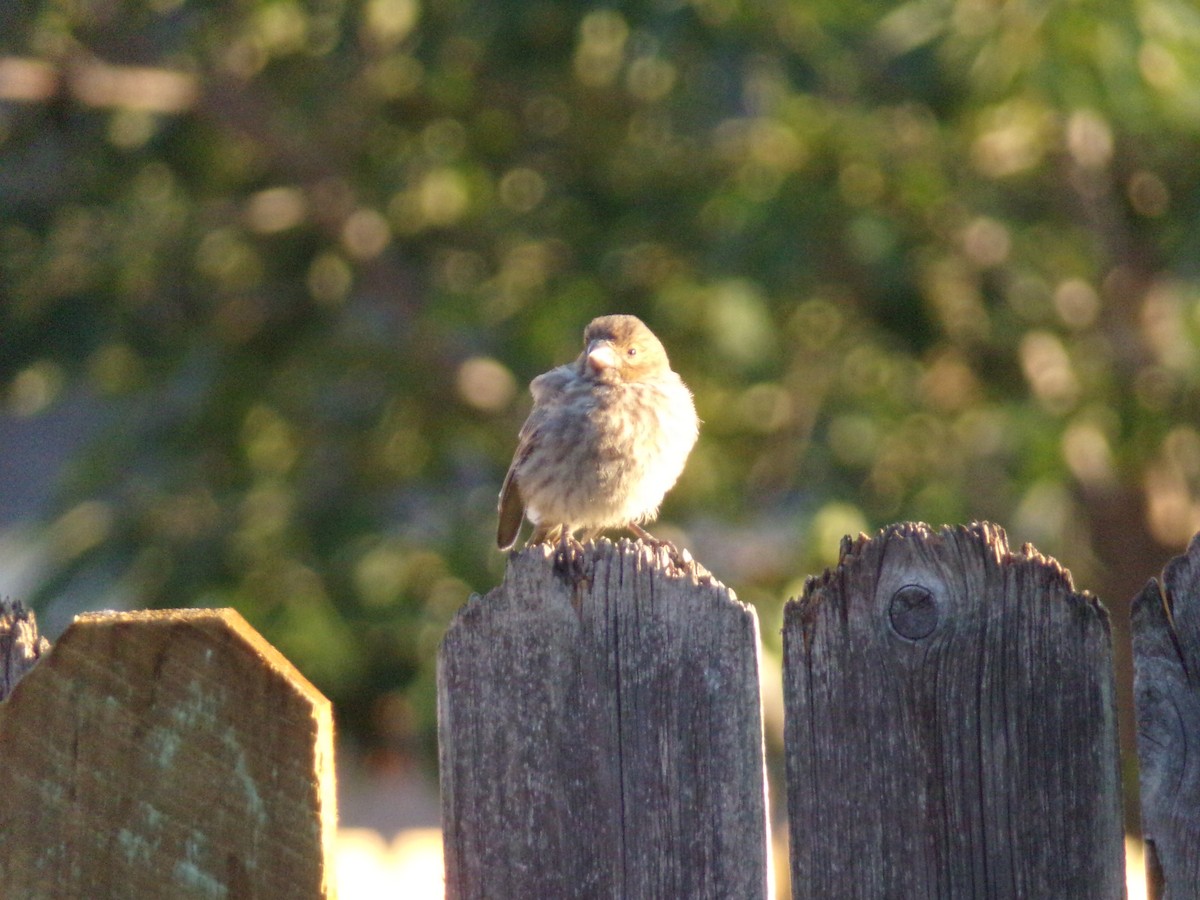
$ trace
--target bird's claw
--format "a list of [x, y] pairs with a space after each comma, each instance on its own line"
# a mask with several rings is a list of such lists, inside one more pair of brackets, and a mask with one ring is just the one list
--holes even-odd
[[586, 576], [584, 566], [585, 550], [583, 545], [572, 536], [565, 533], [558, 543], [554, 556], [554, 568], [558, 573], [575, 581], [583, 580]]
[[694, 564], [694, 559], [691, 554], [686, 548], [681, 550], [674, 543], [664, 540], [658, 542], [658, 548], [665, 549], [668, 559], [675, 568], [685, 571], [690, 570]]
[[648, 545], [656, 551], [662, 550], [666, 552], [667, 560], [677, 569], [687, 572], [694, 572], [697, 567], [693, 556], [686, 548], [681, 550], [671, 541], [656, 538], [647, 531], [636, 524], [631, 524], [631, 529], [640, 541]]

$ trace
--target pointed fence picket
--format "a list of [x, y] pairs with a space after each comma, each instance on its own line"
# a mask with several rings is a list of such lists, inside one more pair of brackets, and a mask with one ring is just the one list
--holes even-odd
[[332, 716], [329, 703], [233, 610], [187, 610], [89, 614], [78, 618], [50, 650], [38, 640], [26, 612], [10, 607], [0, 630], [0, 648], [27, 662], [37, 657], [0, 706], [0, 895], [27, 900], [58, 898], [173, 898], [324, 898], [332, 895], [331, 860], [336, 821], [333, 776]]

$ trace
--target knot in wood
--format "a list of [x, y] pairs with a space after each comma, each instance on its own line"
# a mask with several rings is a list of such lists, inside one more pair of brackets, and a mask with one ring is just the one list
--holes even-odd
[[936, 627], [938, 620], [938, 611], [935, 597], [932, 591], [920, 585], [910, 584], [902, 587], [893, 594], [889, 606], [889, 619], [892, 627], [899, 635], [910, 640], [920, 640], [930, 635]]

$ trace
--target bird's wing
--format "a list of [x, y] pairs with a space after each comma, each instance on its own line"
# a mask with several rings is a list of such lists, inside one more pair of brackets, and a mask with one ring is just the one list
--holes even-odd
[[508, 470], [499, 496], [498, 513], [497, 546], [502, 550], [508, 550], [515, 544], [524, 516], [524, 503], [514, 477], [518, 462], [515, 458]]
[[516, 541], [524, 517], [525, 505], [515, 475], [520, 466], [528, 457], [536, 443], [538, 430], [546, 418], [547, 409], [556, 404], [572, 375], [569, 366], [562, 366], [536, 377], [529, 386], [534, 399], [533, 409], [519, 432], [517, 448], [503, 483], [498, 502], [498, 518], [497, 545], [502, 550], [508, 550]]
[[[579, 363], [557, 367], [536, 377], [530, 384], [530, 390], [534, 400], [534, 413], [541, 407], [554, 404], [565, 391], [568, 384], [576, 377], [575, 368]], [[530, 420], [534, 417], [531, 413]], [[527, 420], [526, 427], [530, 424]]]

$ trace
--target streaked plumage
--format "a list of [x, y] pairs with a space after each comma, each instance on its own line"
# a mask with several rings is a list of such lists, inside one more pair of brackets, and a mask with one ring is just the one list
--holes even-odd
[[633, 527], [655, 518], [665, 493], [675, 484], [697, 439], [699, 425], [690, 391], [671, 368], [661, 342], [635, 316], [615, 315], [594, 319], [584, 332], [584, 350], [576, 360], [537, 377], [530, 385], [535, 405], [519, 434], [518, 446], [500, 493], [497, 544], [503, 550], [515, 544], [524, 517], [535, 525], [529, 544], [572, 536], [579, 530], [583, 541], [611, 528]]

